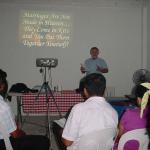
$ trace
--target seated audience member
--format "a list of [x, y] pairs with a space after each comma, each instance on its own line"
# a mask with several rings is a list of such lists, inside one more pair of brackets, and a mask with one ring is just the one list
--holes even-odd
[[[40, 135], [24, 135], [20, 137], [20, 135], [17, 129], [14, 117], [11, 111], [11, 109], [8, 104], [4, 99], [5, 97], [6, 92], [7, 94], [8, 84], [6, 78], [7, 76], [5, 75], [4, 77], [4, 72], [3, 74], [1, 69], [0, 71], [0, 117], [1, 115], [0, 120], [5, 125], [6, 129], [10, 135], [10, 139], [12, 146], [14, 150], [49, 150], [49, 140], [47, 137]], [[1, 131], [0, 134], [0, 150], [6, 150], [2, 134], [1, 135]]]
[[64, 144], [67, 148], [69, 150], [77, 150], [78, 145], [78, 141], [79, 141], [81, 136], [94, 131], [110, 128], [117, 128], [118, 120], [118, 115], [114, 108], [108, 103], [107, 102], [104, 97], [103, 97], [106, 86], [106, 81], [105, 77], [101, 74], [95, 73], [92, 74], [90, 74], [85, 77], [84, 86], [84, 93], [87, 98], [87, 100], [86, 101], [75, 105], [72, 109], [66, 122], [62, 135], [62, 140]]
[[[150, 96], [149, 98], [150, 92], [150, 83], [143, 83], [141, 84], [136, 86], [135, 89], [134, 97], [135, 97], [134, 103], [135, 103], [137, 107], [131, 109], [127, 109], [124, 113], [119, 123], [119, 131], [114, 148], [114, 150], [117, 150], [117, 145], [121, 136], [125, 133], [132, 130], [137, 129], [145, 128], [147, 129], [147, 133], [150, 138]], [[133, 146], [134, 148], [134, 150], [138, 150], [138, 146], [139, 146], [138, 142], [134, 140], [128, 141], [125, 145], [124, 149], [127, 150], [133, 150]]]
[[[54, 119], [54, 122], [52, 124], [52, 129], [54, 136], [56, 140], [56, 142], [58, 146], [59, 150], [66, 150], [66, 146], [64, 145], [62, 141], [62, 137], [63, 127], [58, 124]], [[78, 89], [76, 89], [77, 94], [78, 93], [80, 93], [84, 101], [85, 99], [86, 101], [86, 96], [84, 94], [84, 83], [85, 77], [84, 77], [81, 79], [82, 83], [81, 81]], [[73, 106], [71, 107], [70, 107], [65, 116], [63, 116], [65, 117], [58, 120], [58, 121], [63, 119], [65, 125], [65, 123], [71, 111]]]

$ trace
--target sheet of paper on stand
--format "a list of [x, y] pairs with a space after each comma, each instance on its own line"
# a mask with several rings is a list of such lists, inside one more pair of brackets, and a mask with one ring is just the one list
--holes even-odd
[[58, 124], [60, 127], [64, 128], [65, 122], [66, 124], [66, 119], [64, 118], [62, 118], [58, 120], [54, 120], [54, 122]]

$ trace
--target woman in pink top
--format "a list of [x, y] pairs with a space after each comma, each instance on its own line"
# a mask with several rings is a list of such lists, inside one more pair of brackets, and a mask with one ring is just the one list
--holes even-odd
[[[120, 121], [119, 126], [119, 132], [117, 137], [115, 147], [114, 145], [114, 150], [117, 150], [117, 144], [121, 136], [125, 133], [132, 130], [136, 129], [145, 128], [147, 129], [147, 133], [150, 138], [150, 83], [143, 83], [141, 84], [136, 86], [135, 91], [135, 101], [134, 101], [137, 107], [133, 109], [127, 109], [123, 115]], [[138, 141], [134, 140], [130, 140], [132, 141], [127, 142], [124, 147], [124, 150], [138, 150], [139, 145]]]

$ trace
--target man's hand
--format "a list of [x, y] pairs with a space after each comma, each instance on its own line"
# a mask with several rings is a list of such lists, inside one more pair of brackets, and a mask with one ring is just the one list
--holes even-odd
[[101, 67], [97, 65], [97, 71], [103, 73], [107, 73], [108, 72], [108, 68], [101, 68]]
[[67, 147], [72, 145], [73, 141], [72, 141], [65, 139], [62, 137], [62, 141], [65, 146]]
[[11, 133], [11, 136], [14, 138], [19, 138], [27, 134], [22, 130], [20, 129], [17, 129]]
[[85, 68], [81, 63], [80, 71], [83, 73], [87, 72], [85, 70]]

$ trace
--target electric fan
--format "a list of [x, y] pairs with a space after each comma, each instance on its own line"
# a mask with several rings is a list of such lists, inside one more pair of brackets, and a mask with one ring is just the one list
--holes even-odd
[[131, 95], [125, 95], [128, 99], [133, 100], [135, 99], [135, 95], [136, 85], [146, 82], [150, 82], [150, 72], [148, 70], [144, 69], [138, 69], [140, 70], [136, 70], [133, 74], [133, 75], [132, 79], [134, 84], [135, 84], [133, 88], [132, 87]]
[[140, 69], [136, 71], [135, 71], [133, 75], [133, 82], [135, 85], [140, 84], [146, 82], [150, 82], [150, 72], [148, 70], [144, 69]]

